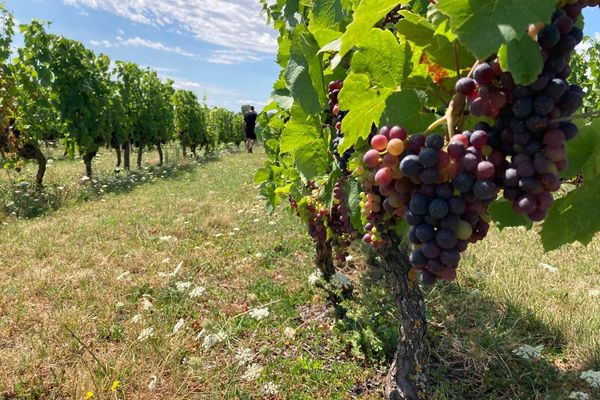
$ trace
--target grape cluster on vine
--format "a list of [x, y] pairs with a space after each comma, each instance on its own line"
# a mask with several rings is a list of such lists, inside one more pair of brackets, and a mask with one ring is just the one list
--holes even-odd
[[481, 240], [487, 235], [490, 225], [489, 206], [502, 191], [504, 197], [512, 202], [514, 211], [527, 216], [532, 221], [543, 221], [554, 202], [553, 193], [562, 186], [559, 174], [568, 168], [565, 142], [577, 136], [577, 127], [567, 120], [583, 105], [583, 90], [567, 81], [571, 71], [569, 65], [571, 55], [584, 36], [575, 23], [583, 6], [597, 4], [584, 0], [566, 4], [555, 12], [550, 24], [534, 27], [528, 32], [537, 40], [544, 63], [544, 69], [535, 82], [527, 86], [517, 85], [512, 75], [502, 70], [498, 59], [478, 63], [470, 75], [457, 81], [456, 92], [465, 97], [471, 114], [494, 119], [494, 127], [480, 121], [473, 129], [453, 136], [446, 145], [442, 135], [410, 134], [400, 127], [382, 127], [377, 134], [371, 135], [370, 146], [354, 170], [363, 185], [362, 203], [363, 215], [366, 221], [364, 241], [377, 246], [385, 241], [385, 232], [402, 217], [409, 224], [408, 239], [414, 245], [409, 259], [420, 272], [423, 282], [432, 283], [437, 279], [454, 280], [461, 255], [469, 244]]
[[343, 118], [347, 113], [340, 110], [338, 98], [339, 93], [343, 87], [343, 81], [340, 80], [329, 82], [328, 89], [328, 97], [329, 99], [328, 104], [333, 115], [333, 124], [335, 129], [336, 135], [333, 141], [333, 146], [334, 154], [339, 164], [340, 168], [344, 173], [348, 173], [348, 163], [354, 151], [351, 149], [346, 150], [343, 154], [339, 154], [338, 148], [343, 139], [343, 134], [341, 128]]

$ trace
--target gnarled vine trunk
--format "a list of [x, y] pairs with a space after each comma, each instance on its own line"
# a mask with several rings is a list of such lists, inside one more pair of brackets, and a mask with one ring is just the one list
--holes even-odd
[[425, 303], [419, 288], [418, 273], [412, 266], [409, 260], [409, 249], [397, 239], [393, 239], [383, 248], [379, 252], [381, 259], [380, 263], [391, 287], [398, 310], [399, 330], [399, 336], [396, 353], [388, 374], [385, 387], [385, 398], [392, 400], [420, 400], [427, 399], [426, 382], [426, 374], [428, 358], [428, 349], [425, 341], [426, 329], [426, 322]]
[[317, 267], [323, 276], [326, 281], [330, 281], [330, 280], [335, 274], [335, 268], [333, 258], [332, 248], [331, 241], [325, 240], [321, 241], [315, 241], [315, 248], [316, 252], [315, 259]]
[[198, 157], [197, 156], [196, 146], [194, 145], [192, 145], [191, 148], [192, 153], [194, 157]]
[[45, 175], [47, 164], [47, 160], [42, 152], [39, 147], [33, 144], [26, 144], [22, 148], [17, 149], [17, 154], [21, 157], [25, 159], [31, 159], [36, 161], [38, 165], [38, 170], [36, 176], [36, 185], [39, 190], [43, 187], [43, 180]]
[[86, 170], [86, 176], [90, 178], [92, 177], [92, 161], [96, 154], [96, 152], [89, 152], [91, 153], [86, 153], [83, 158]]
[[130, 149], [131, 149], [129, 140], [128, 142], [127, 140], [123, 145], [123, 161], [125, 171], [130, 169]]
[[137, 154], [137, 167], [140, 168], [142, 167], [142, 159], [144, 144], [142, 141], [141, 143], [139, 143]]
[[116, 153], [117, 159], [116, 169], [120, 169], [122, 161], [122, 156], [121, 147], [118, 145], [117, 144], [114, 148]]
[[159, 156], [159, 166], [163, 166], [164, 157], [163, 154], [162, 147], [161, 143], [157, 143], [157, 149]]

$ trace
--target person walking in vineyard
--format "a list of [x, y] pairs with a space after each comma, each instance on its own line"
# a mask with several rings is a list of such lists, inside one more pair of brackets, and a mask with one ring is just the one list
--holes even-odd
[[253, 147], [257, 138], [255, 131], [256, 124], [257, 114], [254, 108], [254, 106], [250, 106], [249, 110], [244, 114], [244, 124], [246, 139], [246, 148], [248, 153], [252, 153]]

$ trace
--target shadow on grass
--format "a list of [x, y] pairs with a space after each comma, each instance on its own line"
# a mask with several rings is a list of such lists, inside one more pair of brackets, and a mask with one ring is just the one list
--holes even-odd
[[[478, 289], [479, 282], [473, 281], [460, 286], [456, 284], [440, 283], [424, 291], [427, 304], [428, 328], [427, 338], [430, 349], [429, 380], [432, 400], [456, 399], [566, 399], [572, 391], [589, 391], [589, 387], [579, 377], [580, 370], [564, 367], [563, 347], [566, 342], [563, 333], [539, 320], [521, 305], [508, 302], [501, 303], [485, 294], [485, 289]], [[362, 274], [360, 284], [354, 298], [346, 300], [342, 303], [344, 317], [336, 323], [337, 333], [346, 341], [354, 356], [358, 355], [370, 364], [390, 364], [394, 354], [397, 337], [396, 311], [389, 291], [382, 283], [384, 279], [381, 271], [372, 268]], [[512, 352], [524, 345], [543, 346], [542, 357], [538, 359], [526, 359]], [[582, 360], [582, 370], [598, 368], [598, 355], [599, 349], [586, 360]]]
[[78, 184], [63, 185], [46, 185], [41, 191], [29, 182], [23, 181], [12, 184], [0, 185], [0, 209], [6, 217], [11, 216], [22, 219], [29, 219], [38, 217], [48, 214], [65, 206], [82, 202], [97, 200], [108, 194], [115, 194], [119, 195], [128, 193], [140, 186], [157, 182], [163, 179], [176, 179], [208, 163], [219, 161], [225, 155], [239, 152], [234, 147], [217, 152], [195, 157], [193, 162], [182, 164], [166, 164], [161, 167], [154, 165], [138, 169], [116, 171], [112, 174], [95, 176], [90, 179], [83, 178]]

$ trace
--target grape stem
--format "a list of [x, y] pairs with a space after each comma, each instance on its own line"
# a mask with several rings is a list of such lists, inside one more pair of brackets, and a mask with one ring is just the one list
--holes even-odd
[[[459, 118], [464, 115], [464, 109], [466, 105], [466, 96], [456, 92], [451, 101], [446, 114], [446, 118], [448, 122], [448, 130], [446, 139], [448, 139], [453, 136], [454, 136], [456, 132], [456, 128], [460, 129], [463, 122], [464, 124], [464, 119]], [[481, 60], [477, 60], [469, 72], [468, 76], [470, 79], [473, 75], [476, 68], [481, 64]]]
[[431, 134], [436, 129], [446, 123], [447, 119], [448, 119], [448, 115], [445, 115], [437, 120], [431, 124], [423, 134], [425, 136], [427, 136]]
[[600, 110], [596, 110], [598, 111], [593, 111], [585, 113], [573, 115], [571, 116], [560, 118], [549, 121], [549, 123], [563, 122], [567, 122], [572, 120], [581, 119], [600, 116]]

